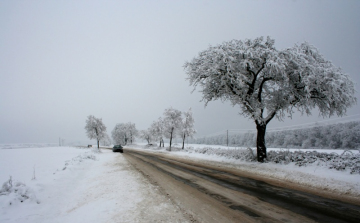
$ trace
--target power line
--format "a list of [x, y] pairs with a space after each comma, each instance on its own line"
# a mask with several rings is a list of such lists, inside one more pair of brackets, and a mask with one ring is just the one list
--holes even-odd
[[[302, 129], [306, 128], [310, 128], [318, 126], [324, 126], [334, 124], [343, 123], [347, 122], [360, 120], [360, 114], [356, 114], [356, 115], [347, 116], [347, 117], [336, 118], [328, 120], [319, 121], [307, 123], [302, 124], [294, 125], [280, 127], [270, 128], [266, 130], [268, 131], [274, 131], [291, 130]], [[359, 117], [354, 119], [346, 120], [344, 119], [348, 119], [351, 117], [356, 117], [354, 116], [359, 116]], [[344, 120], [344, 121], [332, 123], [330, 123], [337, 120]], [[318, 124], [320, 123], [328, 123], [326, 124]]]

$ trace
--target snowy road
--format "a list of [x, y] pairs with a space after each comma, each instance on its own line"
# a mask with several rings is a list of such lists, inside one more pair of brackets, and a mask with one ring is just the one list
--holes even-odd
[[300, 191], [296, 186], [274, 181], [263, 181], [263, 179], [254, 179], [250, 176], [246, 176], [238, 170], [223, 168], [196, 162], [188, 159], [170, 157], [163, 154], [156, 154], [142, 151], [127, 149], [124, 153], [125, 158], [154, 184], [160, 186], [162, 193], [166, 195], [181, 208], [183, 212], [191, 216], [198, 222], [357, 222], [360, 217], [360, 204], [351, 204], [343, 201], [326, 198], [311, 190]]

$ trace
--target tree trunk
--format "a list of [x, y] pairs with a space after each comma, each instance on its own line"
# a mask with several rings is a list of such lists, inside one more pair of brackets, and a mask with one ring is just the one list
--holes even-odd
[[171, 152], [172, 139], [173, 129], [170, 134], [170, 145], [169, 149]]
[[[94, 128], [96, 133], [97, 138], [98, 138], [99, 136], [97, 128]], [[97, 139], [97, 144], [99, 150], [99, 140]]]
[[186, 135], [185, 134], [184, 132], [183, 139], [182, 149], [184, 149], [184, 144]]
[[265, 142], [266, 124], [264, 123], [260, 123], [256, 122], [257, 132], [257, 161], [260, 162], [264, 162], [264, 160], [267, 156], [267, 154]]

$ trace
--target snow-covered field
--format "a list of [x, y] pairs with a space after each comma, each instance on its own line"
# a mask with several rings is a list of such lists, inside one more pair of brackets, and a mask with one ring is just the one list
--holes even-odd
[[[249, 162], [230, 157], [234, 149], [247, 149], [214, 145], [190, 144], [186, 144], [184, 150], [181, 150], [181, 144], [174, 144], [171, 153], [165, 149], [168, 146], [165, 142], [165, 148], [153, 147], [146, 146], [146, 143], [140, 143], [137, 145], [132, 145], [128, 147], [150, 151], [154, 150], [158, 152], [166, 153], [172, 156], [178, 156], [195, 158], [207, 162], [217, 162], [222, 165], [240, 169], [249, 173], [262, 176], [286, 181], [302, 185], [308, 187], [312, 187], [328, 191], [332, 191], [341, 194], [353, 195], [359, 197], [360, 195], [360, 174], [351, 174], [350, 170], [338, 171], [340, 170], [331, 169], [327, 166], [318, 162], [311, 163], [304, 166], [299, 166], [294, 163], [285, 164], [275, 163], [267, 163]], [[225, 156], [195, 152], [195, 150], [200, 150], [205, 148], [222, 149], [222, 153], [227, 153], [223, 151], [229, 150], [229, 154]], [[342, 154], [345, 150], [322, 149], [318, 149], [317, 152], [332, 154]], [[314, 149], [305, 150], [303, 149], [289, 149], [289, 151], [314, 151]], [[285, 149], [269, 148], [268, 151], [280, 151]], [[359, 154], [359, 150], [352, 150], [352, 154]]]
[[137, 222], [144, 222], [144, 218], [156, 223], [167, 218], [176, 223], [181, 217], [178, 210], [167, 199], [158, 192], [156, 187], [148, 183], [141, 174], [128, 164], [122, 154], [114, 153], [110, 150], [102, 149], [100, 154], [93, 149], [69, 147], [42, 147], [13, 145], [12, 147], [0, 145], [0, 222]]

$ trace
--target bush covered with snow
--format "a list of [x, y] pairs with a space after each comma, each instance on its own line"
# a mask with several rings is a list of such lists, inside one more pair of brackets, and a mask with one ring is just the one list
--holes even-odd
[[246, 161], [255, 161], [256, 159], [256, 154], [253, 149], [249, 148], [245, 149], [236, 149], [238, 148], [231, 149], [215, 148], [207, 147], [199, 148], [187, 147], [184, 151], [191, 153], [193, 152], [198, 153], [210, 155], [214, 155], [224, 157], [230, 159], [236, 159]]
[[11, 176], [8, 181], [4, 182], [1, 189], [0, 190], [0, 199], [1, 203], [4, 203], [8, 205], [13, 205], [18, 203], [22, 203], [26, 201], [35, 202], [39, 204], [40, 202], [37, 200], [35, 195], [32, 189], [28, 187], [23, 183], [18, 181], [13, 182]]
[[[350, 151], [346, 151], [340, 155], [335, 153], [326, 153], [314, 151], [299, 151], [280, 150], [276, 151], [268, 151], [266, 162], [284, 164], [294, 163], [299, 167], [303, 166], [312, 165], [325, 166], [331, 169], [342, 171], [350, 171], [351, 174], [360, 174], [360, 152], [355, 154]], [[214, 155], [231, 159], [235, 159], [245, 161], [256, 162], [256, 151], [250, 148], [245, 149], [241, 148], [228, 149], [218, 148], [212, 148], [208, 147], [198, 148], [189, 147], [184, 150], [190, 153], [194, 152], [197, 153], [210, 155]]]
[[287, 164], [291, 162], [295, 163], [295, 165], [300, 166], [306, 166], [310, 164], [315, 164], [321, 166], [326, 166], [331, 169], [342, 170], [349, 170], [351, 174], [357, 173], [360, 174], [360, 153], [355, 154], [350, 151], [346, 151], [341, 155], [334, 153], [325, 153], [314, 151], [297, 151], [291, 152], [288, 150], [281, 150], [279, 151], [269, 151], [267, 158], [268, 162]]

